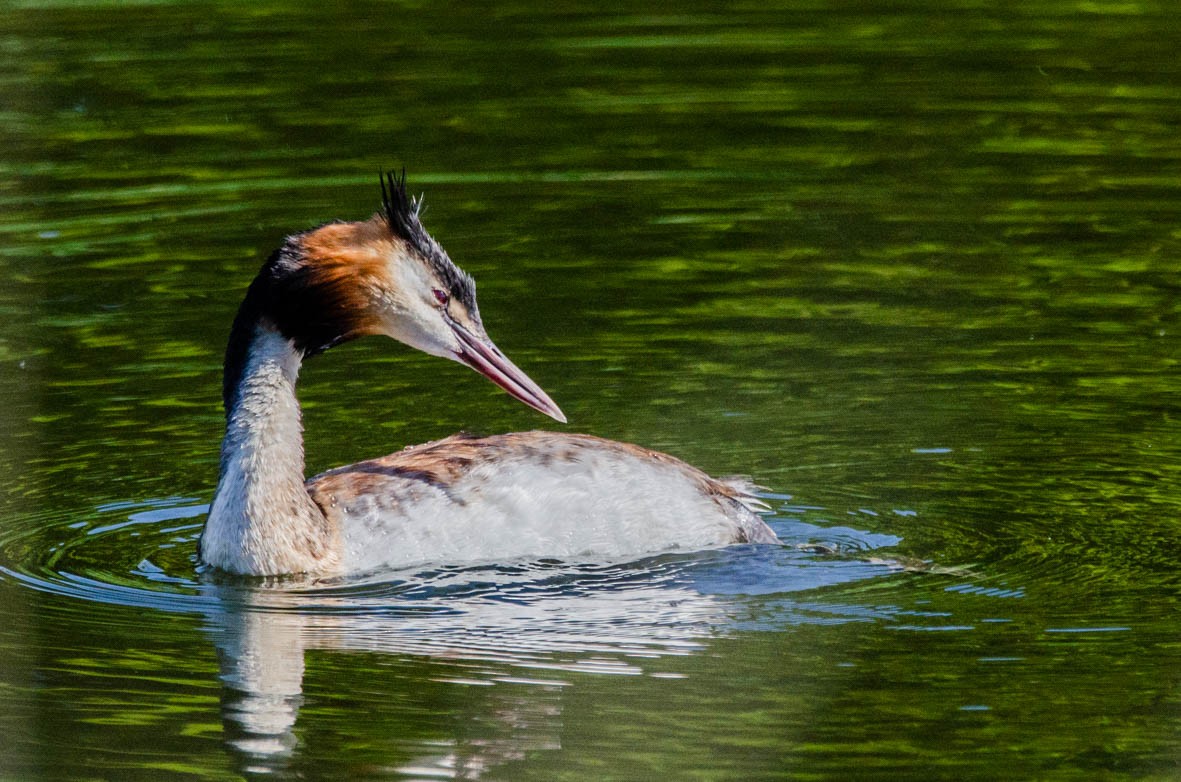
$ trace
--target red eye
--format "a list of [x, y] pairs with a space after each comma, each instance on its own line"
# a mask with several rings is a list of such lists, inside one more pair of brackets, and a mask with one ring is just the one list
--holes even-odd
[[441, 290], [437, 289], [433, 289], [432, 292], [439, 305], [444, 307], [448, 304], [449, 300], [448, 294]]

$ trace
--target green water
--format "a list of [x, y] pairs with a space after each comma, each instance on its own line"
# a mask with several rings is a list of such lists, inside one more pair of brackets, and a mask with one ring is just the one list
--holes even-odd
[[[1181, 776], [1181, 453], [1176, 392], [1181, 326], [1181, 25], [1168, 2], [906, 2], [664, 6], [423, 4], [9, 3], [0, 6], [0, 391], [0, 779], [479, 779], [486, 780], [1033, 779], [1172, 779]], [[530, 562], [392, 573], [328, 584], [253, 585], [199, 574], [194, 549], [218, 467], [220, 351], [244, 285], [285, 234], [334, 218], [363, 219], [378, 205], [377, 170], [404, 165], [427, 201], [426, 226], [477, 280], [488, 333], [566, 410], [573, 429], [662, 448], [718, 474], [747, 473], [767, 489], [772, 525], [793, 548], [740, 548], [609, 563]], [[498, 433], [547, 423], [464, 368], [373, 339], [340, 348], [307, 364], [301, 379], [310, 471], [323, 469], [464, 429]]]

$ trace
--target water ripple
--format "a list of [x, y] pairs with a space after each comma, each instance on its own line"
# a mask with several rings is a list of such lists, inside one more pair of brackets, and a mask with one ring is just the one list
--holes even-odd
[[[69, 598], [61, 607], [86, 622], [95, 603], [133, 609], [128, 614], [103, 612], [100, 621], [142, 622], [140, 609], [198, 617], [225, 666], [221, 678], [248, 703], [271, 702], [276, 693], [298, 694], [297, 684], [283, 685], [284, 677], [298, 677], [307, 650], [362, 652], [445, 660], [465, 679], [491, 683], [520, 670], [526, 680], [561, 687], [563, 672], [602, 675], [667, 675], [658, 660], [693, 655], [718, 636], [744, 632], [777, 632], [789, 627], [874, 622], [902, 631], [970, 631], [974, 627], [950, 615], [880, 600], [900, 575], [946, 581], [950, 572], [893, 556], [900, 537], [827, 522], [826, 517], [849, 518], [825, 509], [785, 504], [769, 520], [786, 546], [739, 546], [700, 552], [672, 552], [631, 561], [585, 562], [542, 560], [493, 564], [420, 567], [330, 578], [241, 578], [205, 569], [196, 562], [196, 545], [207, 504], [192, 497], [169, 497], [151, 501], [108, 503], [78, 517], [15, 522], [0, 540], [0, 578], [38, 592]], [[943, 590], [969, 599], [1022, 597], [1021, 591], [958, 571]], [[287, 698], [279, 712], [264, 708], [268, 718], [289, 729], [297, 711]], [[239, 715], [248, 735], [271, 735], [271, 730]], [[881, 516], [864, 507], [854, 517], [872, 520]]]
[[[191, 497], [172, 497], [144, 502], [108, 502], [81, 518], [28, 520], [12, 526], [0, 541], [0, 577], [33, 590], [88, 602], [203, 616], [212, 627], [244, 613], [273, 616], [320, 644], [343, 648], [394, 649], [418, 654], [460, 656], [466, 659], [511, 659], [520, 664], [552, 666], [552, 656], [575, 653], [584, 659], [605, 653], [634, 658], [686, 653], [720, 628], [738, 626], [754, 600], [878, 578], [899, 569], [887, 563], [834, 555], [836, 551], [858, 555], [897, 544], [897, 537], [864, 532], [845, 526], [826, 528], [787, 516], [772, 519], [784, 539], [800, 545], [781, 547], [741, 546], [706, 552], [676, 552], [630, 561], [576, 563], [546, 560], [490, 565], [434, 566], [337, 578], [247, 579], [206, 571], [195, 562], [196, 543], [207, 504]], [[799, 610], [787, 599], [775, 611], [775, 622], [858, 620], [837, 607], [826, 616], [815, 604]]]

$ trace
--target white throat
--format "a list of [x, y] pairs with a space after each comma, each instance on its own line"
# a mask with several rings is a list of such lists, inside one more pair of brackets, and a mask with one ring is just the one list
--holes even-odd
[[227, 427], [221, 450], [221, 473], [200, 546], [202, 561], [231, 572], [259, 575], [332, 570], [337, 556], [336, 535], [305, 489], [301, 415], [295, 388], [302, 357], [290, 340], [262, 322], [255, 327], [232, 406], [227, 415]]

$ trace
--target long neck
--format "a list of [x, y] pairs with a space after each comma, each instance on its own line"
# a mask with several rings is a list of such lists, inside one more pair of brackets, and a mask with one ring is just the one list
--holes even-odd
[[264, 318], [247, 320], [238, 318], [227, 355], [226, 376], [235, 380], [226, 393], [226, 431], [222, 446], [220, 477], [200, 543], [201, 560], [224, 570], [248, 575], [271, 575], [304, 572], [332, 572], [337, 564], [337, 534], [305, 490], [301, 417], [295, 387], [303, 353]]

